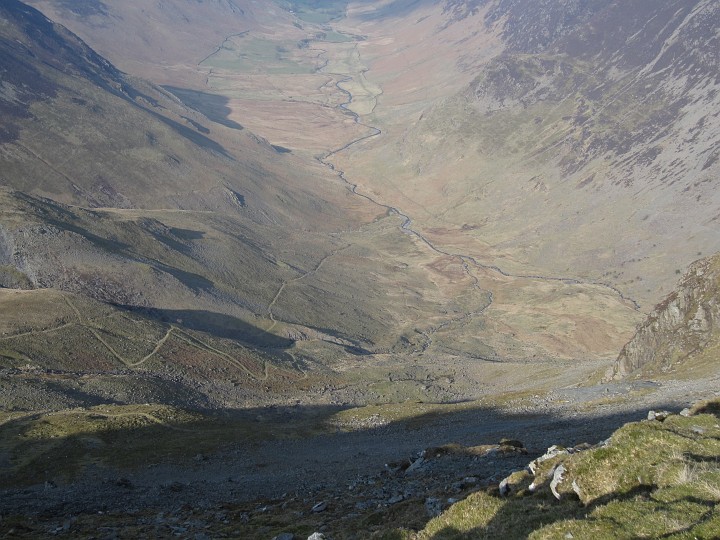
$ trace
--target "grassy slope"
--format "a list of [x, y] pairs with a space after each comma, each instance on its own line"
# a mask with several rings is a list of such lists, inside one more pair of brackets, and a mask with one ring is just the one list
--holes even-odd
[[[428, 522], [421, 495], [401, 503], [342, 515], [343, 527], [332, 526], [333, 537], [402, 539], [559, 538], [716, 538], [720, 531], [720, 449], [719, 400], [696, 405], [688, 416], [672, 415], [663, 421], [634, 422], [619, 428], [605, 443], [586, 449], [582, 446], [538, 464], [534, 475], [524, 470], [509, 476], [510, 495], [501, 498], [496, 487], [472, 487], [468, 496]], [[187, 463], [190, 458], [243, 444], [331, 432], [356, 413], [317, 409], [297, 418], [290, 429], [279, 410], [276, 423], [272, 410], [250, 410], [245, 414], [217, 416], [192, 414], [176, 408], [153, 405], [106, 405], [48, 413], [3, 413], [0, 419], [0, 458], [10, 465], [0, 479], [4, 486], [33, 484], [48, 478], [57, 481], [69, 480], [84, 470], [112, 465], [118, 476], [141, 465]], [[309, 512], [310, 505], [325, 495], [314, 492], [312, 502], [290, 497], [283, 501], [265, 501], [266, 507], [229, 501], [221, 507], [228, 520], [211, 520], [208, 532], [253, 538], [267, 538], [285, 531], [308, 535], [328, 520], [327, 515]], [[137, 527], [139, 531], [151, 531], [156, 509], [125, 511], [116, 508], [101, 514], [80, 514], [71, 524], [76, 537], [90, 537], [100, 527]], [[29, 537], [58, 518], [50, 514], [31, 524], [24, 516], [5, 516], [2, 526]], [[458, 452], [481, 456], [493, 445], [470, 448], [452, 445], [433, 450], [444, 455]], [[554, 468], [561, 464], [567, 469], [559, 486], [560, 501], [551, 494], [549, 484]], [[354, 492], [330, 503], [338, 508], [352, 506]], [[203, 520], [219, 509], [193, 508], [194, 519]], [[392, 528], [398, 521], [420, 529], [416, 532]], [[353, 420], [353, 430], [371, 427]], [[359, 414], [370, 413], [369, 422], [377, 418], [372, 408]], [[496, 467], [503, 467], [501, 458], [494, 456]], [[46, 463], [54, 463], [50, 474]]]
[[[716, 538], [720, 532], [720, 454], [718, 417], [719, 401], [696, 406], [693, 417], [672, 416], [663, 422], [649, 421], [628, 424], [613, 434], [607, 445], [544, 462], [534, 477], [525, 471], [511, 476], [511, 496], [503, 498], [496, 493], [481, 491], [456, 504], [415, 535], [399, 532], [385, 537], [426, 539], [517, 538], [549, 539], [554, 538]], [[548, 473], [561, 462], [567, 470], [559, 489], [563, 497], [559, 502], [550, 494]], [[533, 493], [527, 489], [533, 479], [537, 487]], [[580, 501], [573, 491], [572, 483], [579, 487]]]

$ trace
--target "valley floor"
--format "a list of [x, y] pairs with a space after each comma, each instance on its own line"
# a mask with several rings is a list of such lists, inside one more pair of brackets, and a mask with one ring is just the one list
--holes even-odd
[[[272, 538], [288, 529], [300, 536], [320, 530], [334, 540], [367, 538], [400, 527], [420, 531], [434, 514], [480, 489], [490, 489], [554, 445], [598, 444], [627, 422], [645, 419], [650, 409], [677, 411], [718, 394], [720, 375], [714, 367], [695, 380], [659, 369], [654, 375], [601, 383], [656, 291], [637, 278], [604, 273], [604, 251], [583, 269], [564, 259], [569, 230], [580, 230], [563, 217], [557, 243], [519, 218], [506, 238], [501, 219], [489, 228], [483, 202], [491, 182], [457, 156], [449, 170], [468, 174], [456, 182], [423, 176], [423, 166], [436, 166], [413, 137], [409, 121], [444, 117], [433, 93], [452, 95], [471, 81], [469, 73], [434, 70], [421, 99], [417, 74], [394, 77], [394, 71], [416, 52], [417, 44], [391, 51], [388, 35], [359, 35], [370, 19], [346, 17], [348, 27], [304, 22], [289, 11], [284, 36], [261, 28], [230, 34], [201, 63], [164, 70], [165, 88], [218, 133], [209, 134], [232, 149], [241, 134], [257, 147], [257, 194], [209, 188], [208, 208], [231, 202], [231, 210], [87, 208], [5, 190], [0, 193], [11, 237], [40, 273], [54, 255], [48, 286], [21, 293], [22, 271], [0, 295], [4, 312], [0, 334], [0, 537], [32, 538], [52, 535], [85, 538]], [[261, 164], [280, 174], [291, 170], [287, 186], [267, 186]], [[85, 256], [92, 280], [81, 281], [68, 269]], [[427, 24], [445, 21], [445, 13], [428, 3]], [[428, 62], [450, 62], [451, 45]], [[513, 245], [516, 239], [538, 236], [538, 246]], [[651, 283], [668, 281], [662, 261]], [[516, 202], [500, 197], [499, 215]], [[53, 229], [41, 226], [44, 215], [53, 215]], [[547, 192], [539, 179], [527, 192]], [[419, 135], [435, 142], [435, 126]], [[539, 204], [545, 218], [557, 210]]]

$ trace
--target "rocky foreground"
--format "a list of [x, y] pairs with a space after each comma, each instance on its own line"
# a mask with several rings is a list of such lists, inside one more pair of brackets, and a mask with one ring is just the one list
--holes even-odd
[[[435, 539], [450, 538], [614, 538], [622, 537], [715, 538], [720, 534], [720, 400], [701, 403], [677, 414], [652, 410], [644, 421], [627, 423], [600, 444], [582, 444], [571, 447], [553, 446], [541, 455], [528, 450], [520, 440], [503, 439], [496, 444], [473, 446], [454, 444], [428, 448], [412, 456], [387, 463], [373, 474], [358, 475], [352, 482], [310, 486], [269, 499], [241, 502], [239, 493], [221, 502], [192, 483], [167, 479], [152, 495], [131, 476], [116, 476], [94, 486], [78, 484], [74, 487], [48, 482], [45, 486], [4, 492], [1, 531], [7, 537], [65, 536], [75, 538], [249, 538], [285, 540], [375, 538]], [[124, 507], [104, 493], [119, 489], [128, 495]], [[38, 500], [51, 498], [59, 493], [54, 505], [37, 506]], [[212, 458], [199, 454], [192, 459], [196, 464]], [[240, 481], [228, 476], [227, 485]]]

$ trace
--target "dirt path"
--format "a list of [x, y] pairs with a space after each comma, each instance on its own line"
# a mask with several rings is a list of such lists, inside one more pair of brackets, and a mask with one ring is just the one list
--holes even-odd
[[[175, 337], [196, 348], [212, 354], [235, 367], [243, 371], [253, 379], [257, 381], [267, 381], [270, 376], [270, 368], [272, 367], [279, 371], [296, 376], [300, 379], [307, 379], [307, 373], [302, 369], [296, 360], [293, 364], [294, 371], [275, 366], [265, 359], [262, 364], [262, 374], [255, 373], [242, 363], [229, 354], [216, 348], [204, 341], [199, 337], [192, 335], [176, 326], [171, 325], [163, 336], [154, 346], [151, 352], [138, 361], [133, 361], [121, 355], [99, 334], [98, 329], [94, 327], [85, 320], [80, 311], [66, 295], [64, 300], [77, 317], [77, 322], [68, 323], [60, 327], [33, 332], [29, 334], [44, 332], [56, 331], [64, 327], [76, 324], [86, 329], [109, 351], [111, 355], [128, 368], [136, 368], [143, 365], [155, 357], [171, 337]], [[336, 250], [321, 260], [313, 270], [291, 281], [296, 281], [318, 270], [327, 259], [340, 250]], [[6, 338], [19, 337], [20, 335], [6, 336]]]
[[158, 353], [161, 348], [167, 341], [171, 336], [175, 328], [176, 327], [171, 326], [166, 333], [158, 342], [152, 351], [138, 362], [127, 364], [131, 367], [137, 367], [142, 365], [153, 357]]
[[347, 246], [334, 250], [320, 260], [314, 268], [295, 278], [283, 282], [276, 293], [274, 297], [268, 306], [267, 310], [268, 316], [272, 323], [270, 327], [264, 331], [270, 332], [278, 323], [273, 313], [272, 309], [287, 286], [300, 281], [318, 272], [322, 267], [326, 261], [337, 254], [351, 246]]

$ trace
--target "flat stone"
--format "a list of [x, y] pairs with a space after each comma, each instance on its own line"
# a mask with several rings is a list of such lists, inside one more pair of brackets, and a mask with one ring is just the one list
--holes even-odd
[[314, 513], [318, 513], [322, 512], [326, 510], [329, 504], [325, 501], [321, 501], [313, 506], [311, 510]]
[[414, 474], [422, 470], [427, 462], [424, 458], [418, 458], [406, 469], [405, 474]]

